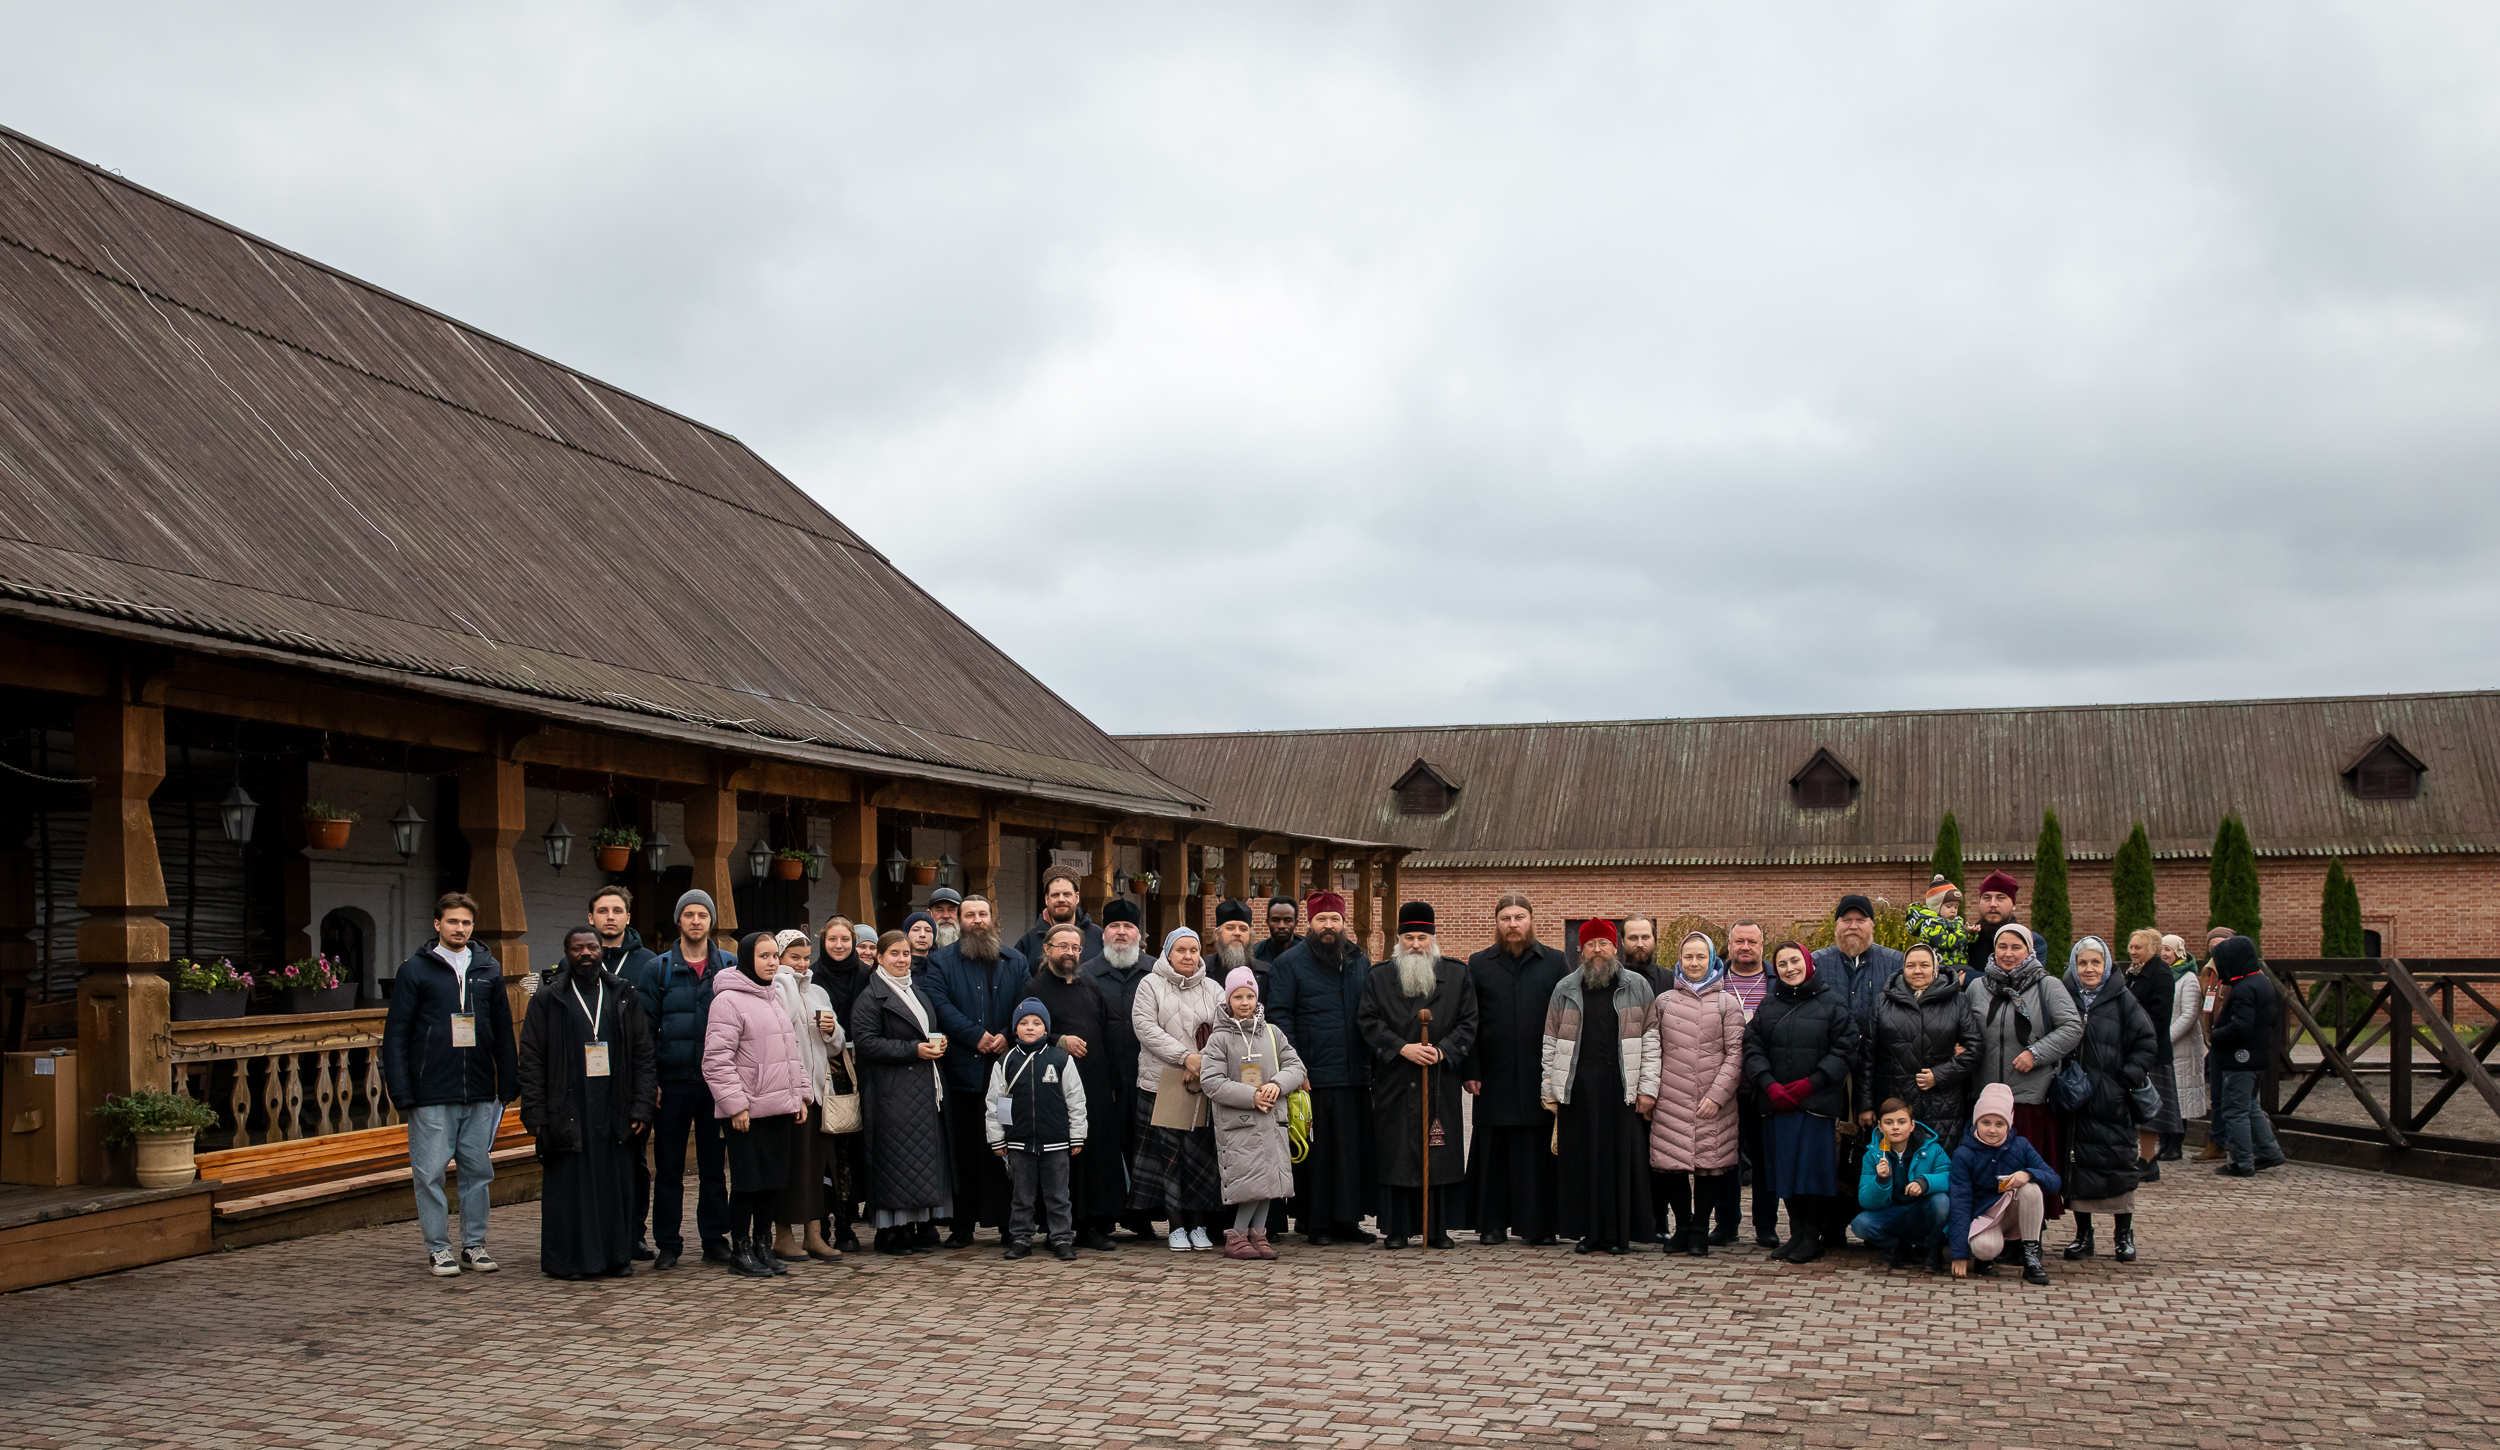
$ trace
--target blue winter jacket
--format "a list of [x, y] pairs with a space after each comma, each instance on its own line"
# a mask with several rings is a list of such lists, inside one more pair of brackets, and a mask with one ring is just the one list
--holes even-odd
[[1266, 1016], [1299, 1054], [1313, 1089], [1370, 1086], [1372, 1060], [1355, 1020], [1373, 966], [1364, 950], [1350, 941], [1344, 946], [1344, 969], [1332, 972], [1315, 958], [1307, 939], [1279, 955], [1270, 969]]
[[708, 964], [699, 975], [684, 957], [682, 942], [642, 965], [639, 974], [626, 976], [640, 996], [654, 1039], [658, 1079], [664, 1086], [698, 1084], [702, 1081], [701, 1065], [714, 984], [720, 972], [734, 968], [735, 955], [716, 946], [708, 950]]
[[1002, 946], [995, 962], [985, 964], [964, 956], [959, 942], [932, 950], [926, 975], [915, 983], [925, 991], [935, 1029], [947, 1035], [947, 1050], [939, 1065], [947, 1091], [986, 1093], [991, 1067], [997, 1056], [984, 1057], [977, 1046], [985, 1033], [1013, 1037], [1013, 1013], [1032, 971], [1025, 956], [1014, 948]]
[[2028, 1140], [2009, 1131], [2006, 1143], [1992, 1149], [1980, 1141], [1975, 1131], [1967, 1131], [1951, 1156], [1949, 1217], [1950, 1257], [1957, 1260], [1969, 1259], [1968, 1232], [1972, 1219], [1998, 1198], [1997, 1180], [2018, 1171], [2026, 1171], [2045, 1193], [2062, 1192], [2062, 1178], [2042, 1160]]
[[[1936, 1133], [1925, 1123], [1915, 1123], [1906, 1153], [1879, 1148], [1880, 1134], [1864, 1155], [1858, 1191], [1859, 1206], [1868, 1211], [1928, 1202], [1950, 1192], [1951, 1163]], [[1905, 1192], [1913, 1178], [1925, 1184], [1923, 1194], [1914, 1198]], [[1889, 1174], [1879, 1179], [1875, 1170], [1879, 1163], [1889, 1164]]]
[[[1861, 1060], [1853, 1064], [1853, 1074], [1863, 1077], [1866, 1072], [1865, 1055], [1872, 1047], [1875, 1020], [1887, 988], [1902, 968], [1903, 953], [1880, 945], [1871, 945], [1862, 957], [1851, 958], [1835, 945], [1813, 952], [1812, 959], [1818, 977], [1840, 992], [1857, 1027]], [[1859, 1111], [1871, 1109], [1875, 1103], [1863, 1100], [1871, 1089], [1861, 1083]]]

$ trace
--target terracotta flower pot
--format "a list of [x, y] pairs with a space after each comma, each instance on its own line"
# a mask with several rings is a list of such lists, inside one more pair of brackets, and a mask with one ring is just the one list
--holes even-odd
[[604, 845], [597, 848], [597, 858], [601, 871], [610, 874], [623, 873], [628, 869], [633, 848], [621, 845]]
[[326, 850], [341, 850], [348, 844], [352, 823], [346, 820], [309, 820], [305, 823], [309, 846], [315, 849]]
[[172, 1019], [176, 1021], [219, 1020], [246, 1016], [249, 997], [247, 989], [239, 989], [223, 992], [196, 992], [176, 991], [171, 994]]
[[802, 879], [807, 862], [779, 857], [776, 861], [776, 869], [779, 879], [789, 881]]
[[136, 1146], [136, 1176], [139, 1186], [146, 1188], [169, 1188], [186, 1186], [196, 1179], [195, 1148], [195, 1131], [187, 1128], [168, 1132], [138, 1132], [132, 1135]]
[[937, 867], [933, 865], [916, 865], [910, 868], [910, 882], [916, 886], [927, 886], [935, 883], [937, 875]]

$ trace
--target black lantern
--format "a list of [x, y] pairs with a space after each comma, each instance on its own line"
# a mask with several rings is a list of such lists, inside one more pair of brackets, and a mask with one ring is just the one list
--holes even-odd
[[774, 856], [773, 850], [760, 835], [747, 851], [746, 858], [751, 877], [760, 882], [771, 869]]
[[550, 868], [561, 872], [569, 862], [573, 841], [573, 834], [558, 815], [542, 835]]
[[1192, 873], [1189, 878], [1187, 892], [1191, 896], [1198, 896], [1203, 894], [1201, 876], [1197, 873]]
[[959, 866], [958, 860], [950, 854], [942, 854], [939, 860], [939, 884], [952, 885]]
[[395, 848], [405, 861], [413, 857], [420, 848], [425, 819], [415, 810], [412, 802], [404, 802], [390, 822]]
[[248, 842], [252, 836], [258, 805], [241, 786], [238, 781], [221, 803], [219, 810], [224, 835], [229, 842], [240, 845]]
[[890, 884], [900, 885], [903, 881], [910, 862], [897, 848], [881, 863]]
[[810, 847], [808, 857], [804, 871], [805, 879], [811, 883], [821, 881], [826, 863], [826, 854]]
[[664, 834], [656, 830], [645, 844], [646, 861], [650, 871], [655, 877], [664, 872], [669, 843]]
[[1114, 893], [1120, 895], [1127, 895], [1131, 888], [1131, 881], [1126, 872], [1116, 872], [1114, 880]]

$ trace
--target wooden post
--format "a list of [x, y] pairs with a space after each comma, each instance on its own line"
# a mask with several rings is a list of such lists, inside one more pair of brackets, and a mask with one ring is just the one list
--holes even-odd
[[467, 891], [478, 903], [475, 939], [502, 964], [516, 1023], [527, 1005], [518, 984], [529, 970], [526, 911], [514, 851], [527, 826], [523, 766], [494, 756], [474, 756], [459, 767], [459, 825], [471, 851]]
[[[281, 964], [302, 960], [315, 954], [316, 939], [312, 921], [311, 858], [308, 853], [310, 837], [302, 811], [309, 799], [309, 761], [298, 756], [281, 762], [280, 785], [274, 812], [284, 848], [279, 858], [282, 935], [280, 943]], [[387, 826], [367, 827], [387, 831]]]
[[1377, 961], [1386, 955], [1386, 947], [1374, 947], [1372, 940], [1376, 917], [1374, 906], [1378, 869], [1376, 859], [1367, 854], [1358, 859], [1359, 871], [1354, 930], [1355, 938]]
[[[1247, 903], [1249, 894], [1249, 842], [1252, 838], [1251, 831], [1236, 831], [1234, 841], [1225, 851], [1225, 880], [1222, 895]], [[1253, 912], [1255, 922], [1254, 931], [1264, 931], [1264, 908]]]
[[735, 932], [738, 926], [734, 896], [736, 881], [730, 862], [732, 851], [742, 851], [745, 843], [738, 840], [737, 799], [736, 791], [716, 786], [694, 788], [686, 801], [685, 818], [692, 869], [692, 885], [710, 894], [715, 901], [714, 936], [724, 938]]
[[1400, 856], [1390, 856], [1383, 867], [1385, 903], [1389, 916], [1388, 925], [1393, 929], [1397, 920], [1397, 913], [1402, 910], [1404, 899], [1401, 877]]
[[838, 913], [853, 922], [877, 928], [875, 874], [879, 868], [877, 846], [879, 835], [878, 809], [866, 802], [867, 788], [864, 782], [854, 782], [852, 800], [836, 805], [832, 817], [831, 865], [839, 875]]
[[38, 954], [30, 935], [40, 924], [37, 897], [37, 862], [35, 852], [25, 844], [33, 834], [34, 791], [23, 781], [0, 793], [0, 1040], [7, 1050], [17, 1050], [16, 1032], [21, 1028], [24, 1008], [35, 1000]]
[[1299, 911], [1309, 891], [1300, 863], [1304, 848], [1301, 843], [1288, 838], [1285, 843], [1286, 848], [1279, 858], [1280, 879], [1283, 888], [1281, 893], [1291, 898]]
[[76, 902], [89, 915], [77, 926], [78, 1024], [79, 1178], [83, 1185], [135, 1182], [132, 1148], [107, 1149], [93, 1111], [109, 1095], [168, 1088], [170, 1064], [170, 988], [161, 970], [170, 957], [170, 931], [157, 915], [168, 903], [148, 801], [166, 773], [162, 706], [114, 702], [83, 705], [73, 719], [78, 773], [92, 778], [90, 821]]
[[1189, 872], [1187, 835], [1192, 826], [1189, 821], [1174, 822], [1171, 840], [1161, 845], [1159, 889], [1156, 896], [1161, 914], [1161, 928], [1166, 937], [1179, 927], [1186, 926], [1204, 932], [1189, 904], [1188, 881]]
[[[1000, 850], [1000, 839], [995, 800], [983, 797], [980, 816], [969, 823], [963, 833], [963, 854], [961, 858], [965, 895], [980, 895], [991, 902], [994, 917], [1000, 916], [997, 900], [997, 874]], [[998, 924], [1004, 929], [1003, 919]]]
[[1088, 837], [1091, 869], [1081, 882], [1080, 901], [1086, 915], [1099, 923], [1111, 897], [1116, 863], [1116, 842], [1109, 832], [1097, 832]]

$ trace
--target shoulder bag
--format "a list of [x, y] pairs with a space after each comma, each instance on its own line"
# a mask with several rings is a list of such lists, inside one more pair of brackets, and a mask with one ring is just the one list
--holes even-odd
[[864, 1123], [853, 1050], [846, 1046], [839, 1060], [828, 1064], [829, 1091], [823, 1095], [820, 1114], [820, 1131], [829, 1136], [863, 1131]]

